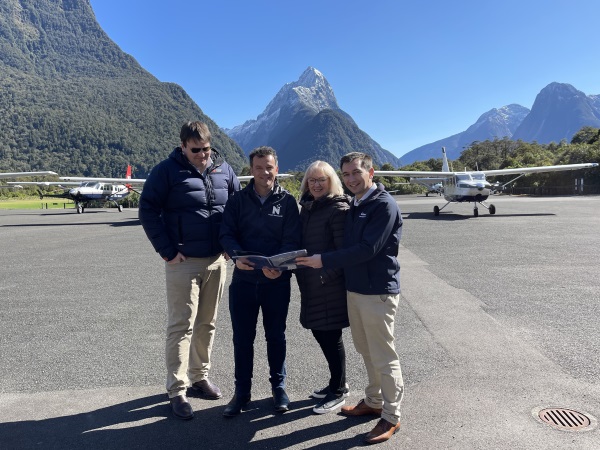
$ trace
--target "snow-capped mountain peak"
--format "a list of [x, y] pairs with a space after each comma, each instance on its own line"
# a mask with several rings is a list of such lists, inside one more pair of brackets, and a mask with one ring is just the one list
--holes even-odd
[[312, 67], [308, 67], [297, 81], [285, 84], [270, 102], [262, 113], [254, 120], [249, 120], [225, 132], [235, 140], [247, 151], [252, 136], [266, 136], [270, 134], [278, 122], [282, 109], [308, 109], [315, 115], [326, 109], [340, 110], [333, 90], [321, 72]]

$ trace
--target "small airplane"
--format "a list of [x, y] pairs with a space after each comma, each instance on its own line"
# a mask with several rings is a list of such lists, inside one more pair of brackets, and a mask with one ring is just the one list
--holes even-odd
[[426, 190], [425, 194], [427, 198], [431, 194], [435, 194], [442, 195], [444, 189], [442, 180], [438, 178], [415, 178], [410, 182], [417, 184], [419, 184], [427, 188], [427, 192]]
[[[496, 206], [484, 203], [490, 195], [496, 193], [526, 174], [558, 171], [577, 170], [598, 167], [598, 163], [588, 163], [507, 169], [456, 172], [450, 170], [444, 146], [442, 148], [443, 160], [442, 171], [374, 171], [374, 175], [383, 176], [400, 176], [409, 177], [411, 183], [421, 184], [427, 187], [434, 186], [438, 182], [442, 184], [440, 192], [447, 202], [443, 207], [434, 206], [434, 213], [437, 217], [443, 209], [451, 203], [473, 202], [474, 206], [473, 215], [478, 217], [478, 204], [486, 208], [492, 216], [496, 211]], [[499, 176], [502, 175], [519, 175], [505, 184], [496, 183], [492, 184], [487, 180], [485, 176]]]
[[62, 198], [72, 200], [75, 204], [78, 215], [83, 213], [87, 207], [89, 202], [96, 201], [107, 201], [115, 204], [119, 212], [122, 212], [122, 205], [118, 202], [126, 197], [132, 192], [138, 192], [133, 188], [133, 184], [138, 185], [145, 183], [145, 179], [131, 179], [131, 167], [129, 164], [125, 178], [102, 178], [80, 177], [58, 177], [64, 181], [54, 182], [9, 182], [9, 184], [47, 186], [58, 186], [66, 190], [61, 194], [44, 194], [41, 190], [39, 193], [41, 200], [45, 197], [56, 198]]

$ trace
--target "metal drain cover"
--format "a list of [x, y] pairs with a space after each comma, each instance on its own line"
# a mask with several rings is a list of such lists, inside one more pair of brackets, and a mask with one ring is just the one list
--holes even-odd
[[573, 410], [562, 408], [547, 408], [539, 411], [539, 417], [541, 421], [553, 427], [564, 430], [571, 430], [576, 431], [585, 429], [592, 425], [592, 421], [586, 414]]

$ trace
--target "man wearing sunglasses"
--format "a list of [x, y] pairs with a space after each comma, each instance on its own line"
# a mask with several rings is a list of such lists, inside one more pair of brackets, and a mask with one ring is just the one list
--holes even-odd
[[145, 232], [155, 250], [165, 262], [168, 315], [166, 343], [167, 391], [174, 417], [181, 419], [193, 419], [193, 411], [186, 395], [194, 395], [206, 399], [216, 400], [222, 397], [220, 389], [208, 379], [218, 306], [224, 287], [226, 275], [226, 261], [218, 238], [225, 204], [230, 196], [240, 189], [240, 184], [233, 170], [210, 144], [211, 134], [205, 123], [197, 121], [183, 124], [180, 134], [181, 146], [174, 149], [168, 158], [153, 168], [145, 183], [140, 200], [139, 217]]

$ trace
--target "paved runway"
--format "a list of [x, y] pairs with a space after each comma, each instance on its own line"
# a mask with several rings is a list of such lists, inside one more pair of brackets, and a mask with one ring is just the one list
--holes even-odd
[[[234, 419], [224, 419], [221, 414], [233, 391], [232, 343], [226, 295], [222, 300], [210, 378], [222, 388], [225, 398], [215, 401], [191, 399], [197, 417], [188, 423], [172, 419], [164, 392], [163, 345], [166, 312], [163, 263], [148, 243], [134, 211], [90, 209], [81, 216], [70, 210], [0, 211], [0, 449], [123, 449], [247, 448], [252, 449], [348, 449], [362, 446], [362, 437], [376, 421], [313, 413], [309, 392], [327, 383], [326, 364], [310, 332], [298, 325], [299, 297], [294, 281], [288, 325], [288, 388], [293, 410], [280, 416], [272, 412], [262, 332], [257, 335], [255, 380], [251, 410]], [[482, 208], [475, 219], [470, 205], [450, 205], [437, 218], [432, 215], [433, 204], [444, 205], [441, 197], [397, 196], [405, 221], [400, 251], [403, 295], [396, 323], [396, 339], [406, 384], [400, 431], [393, 439], [377, 448], [437, 449], [600, 449], [600, 363], [599, 353], [600, 275], [600, 196], [544, 198], [494, 197], [497, 213], [491, 217]], [[586, 414], [593, 424], [585, 431], [561, 431], [537, 420], [538, 410], [551, 407], [573, 409]], [[366, 379], [362, 364], [346, 331], [351, 404], [360, 400]]]

